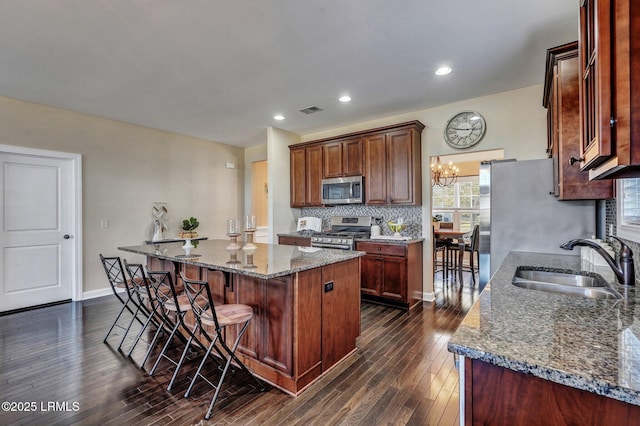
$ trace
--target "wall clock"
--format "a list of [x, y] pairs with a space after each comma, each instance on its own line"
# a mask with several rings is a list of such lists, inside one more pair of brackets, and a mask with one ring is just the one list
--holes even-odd
[[472, 111], [464, 111], [456, 114], [451, 118], [447, 122], [444, 133], [444, 137], [447, 144], [456, 149], [467, 149], [477, 144], [484, 137], [486, 130], [486, 124], [484, 119], [479, 113]]

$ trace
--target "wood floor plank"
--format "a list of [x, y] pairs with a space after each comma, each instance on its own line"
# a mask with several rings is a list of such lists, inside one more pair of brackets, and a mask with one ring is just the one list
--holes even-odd
[[[261, 393], [238, 371], [232, 383], [224, 385], [211, 421], [202, 420], [213, 395], [213, 388], [199, 379], [190, 398], [183, 397], [202, 355], [200, 350], [191, 351], [172, 392], [165, 390], [176, 366], [165, 360], [155, 376], [149, 377], [148, 372], [154, 362], [167, 335], [161, 336], [144, 369], [138, 368], [154, 331], [150, 328], [129, 359], [116, 349], [123, 332], [116, 327], [105, 345], [103, 338], [120, 307], [113, 296], [49, 307], [0, 317], [0, 395], [3, 401], [66, 402], [79, 404], [78, 411], [0, 412], [0, 424], [30, 425], [35, 424], [91, 425], [98, 424], [189, 425], [312, 425], [343, 424], [372, 426], [377, 425], [429, 424], [454, 425], [459, 421], [458, 374], [453, 365], [453, 358], [446, 348], [450, 336], [478, 296], [479, 290], [468, 285], [461, 287], [438, 283], [435, 302], [425, 303], [409, 312], [365, 302], [361, 305], [361, 335], [357, 340], [358, 351], [295, 399], [270, 386]], [[135, 322], [123, 345], [124, 352], [128, 351], [141, 325]], [[181, 355], [183, 344], [176, 340], [168, 353], [175, 360]], [[218, 373], [214, 365], [207, 365], [203, 374], [214, 379]], [[125, 324], [130, 317], [126, 314], [119, 323]]]

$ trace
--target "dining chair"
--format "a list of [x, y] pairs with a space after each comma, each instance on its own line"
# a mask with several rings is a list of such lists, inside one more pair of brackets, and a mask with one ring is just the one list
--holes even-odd
[[[205, 338], [210, 344], [184, 396], [189, 396], [198, 378], [201, 378], [213, 386], [215, 391], [208, 410], [205, 416], [207, 420], [211, 417], [215, 404], [232, 361], [252, 379], [260, 390], [264, 391], [265, 387], [247, 368], [236, 356], [235, 352], [253, 316], [253, 311], [250, 306], [242, 304], [215, 304], [208, 281], [189, 279], [181, 271], [181, 277], [184, 284], [184, 290], [190, 302], [192, 311], [196, 321], [196, 328], [193, 333]], [[214, 384], [202, 375], [202, 370], [207, 360], [212, 359], [218, 362], [212, 355], [212, 350], [217, 347], [217, 352], [223, 355], [224, 367], [217, 383]], [[231, 347], [229, 347], [222, 333], [226, 329], [237, 325], [240, 329]]]
[[440, 222], [440, 228], [443, 229], [453, 229], [454, 225], [454, 223], [452, 222]]
[[[120, 351], [123, 343], [134, 321], [138, 321], [142, 326], [144, 323], [138, 316], [140, 309], [136, 299], [132, 297], [131, 282], [126, 279], [120, 257], [106, 257], [99, 253], [100, 260], [103, 266], [114, 295], [121, 302], [122, 306], [103, 340], [105, 344], [115, 327], [121, 328], [124, 332], [117, 349]], [[125, 310], [128, 310], [132, 317], [130, 323], [126, 327], [118, 323]]]
[[[453, 253], [454, 270], [458, 272], [458, 274], [462, 279], [462, 271], [466, 270], [471, 272], [473, 282], [475, 285], [476, 281], [475, 275], [479, 270], [479, 225], [475, 224], [472, 231], [463, 236], [461, 244], [449, 246], [449, 250]], [[469, 253], [469, 266], [467, 269], [463, 264], [464, 253]]]
[[[448, 242], [436, 238], [435, 229], [432, 224], [433, 257], [433, 267], [434, 281], [435, 279], [435, 274], [439, 272], [443, 272], [443, 282], [446, 281], [447, 270], [446, 259], [447, 261], [446, 251]], [[438, 261], [438, 253], [442, 253], [442, 260]]]

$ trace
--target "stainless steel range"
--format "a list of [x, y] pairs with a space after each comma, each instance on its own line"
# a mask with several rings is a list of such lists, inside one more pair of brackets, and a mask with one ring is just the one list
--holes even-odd
[[311, 246], [316, 247], [329, 248], [347, 250], [353, 250], [355, 247], [355, 240], [358, 238], [369, 238], [372, 221], [372, 217], [362, 216], [336, 216], [331, 218], [331, 228], [325, 232], [319, 233], [314, 233], [311, 239]]

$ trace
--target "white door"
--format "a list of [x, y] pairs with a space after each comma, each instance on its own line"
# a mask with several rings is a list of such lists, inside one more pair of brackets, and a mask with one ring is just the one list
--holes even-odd
[[0, 198], [1, 247], [0, 266], [0, 312], [70, 299], [73, 295], [75, 251], [74, 237], [75, 223], [75, 184], [73, 178], [73, 161], [69, 159], [35, 155], [25, 155], [0, 152], [0, 187], [2, 191]]

